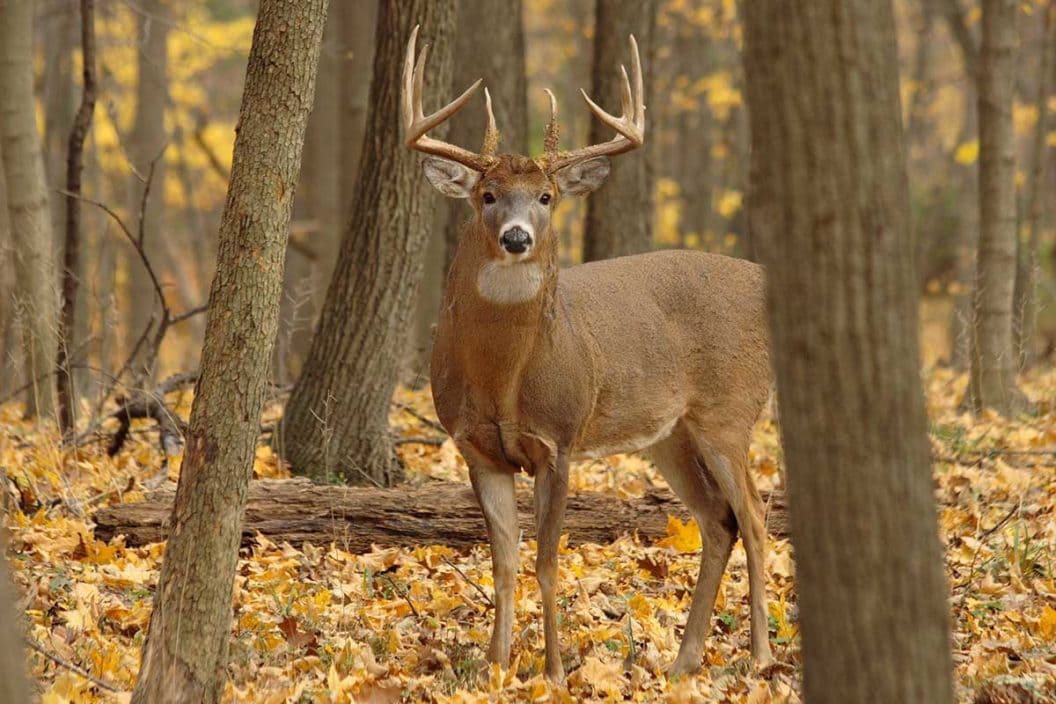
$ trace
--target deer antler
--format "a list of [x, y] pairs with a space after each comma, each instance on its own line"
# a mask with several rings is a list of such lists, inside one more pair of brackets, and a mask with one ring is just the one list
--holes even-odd
[[427, 136], [427, 132], [447, 120], [462, 108], [480, 86], [483, 79], [479, 79], [449, 104], [425, 117], [422, 105], [422, 93], [425, 67], [429, 46], [425, 45], [415, 64], [416, 42], [419, 26], [415, 26], [408, 43], [403, 74], [403, 86], [401, 106], [401, 115], [405, 130], [405, 143], [409, 148], [455, 161], [483, 173], [494, 161], [492, 154], [499, 140], [490, 104], [490, 95], [487, 100], [488, 124], [485, 140], [485, 153], [479, 154]]
[[593, 114], [603, 123], [616, 131], [617, 135], [609, 141], [566, 152], [557, 152], [557, 140], [558, 128], [556, 114], [556, 101], [550, 93], [551, 116], [546, 131], [546, 170], [551, 173], [571, 164], [599, 156], [620, 154], [638, 148], [644, 143], [645, 111], [642, 73], [638, 45], [632, 34], [629, 38], [632, 60], [633, 89], [625, 67], [621, 65], [622, 80], [622, 114], [618, 119], [598, 106], [582, 89], [581, 93]]

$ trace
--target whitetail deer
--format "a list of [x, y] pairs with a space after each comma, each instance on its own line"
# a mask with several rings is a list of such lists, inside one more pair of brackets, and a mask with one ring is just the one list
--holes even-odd
[[739, 528], [746, 549], [750, 587], [751, 652], [760, 665], [771, 663], [765, 594], [765, 535], [761, 500], [749, 472], [747, 455], [751, 432], [771, 389], [762, 268], [746, 261], [689, 251], [664, 251], [558, 269], [558, 239], [550, 218], [561, 195], [586, 195], [599, 186], [609, 172], [608, 157], [642, 146], [645, 126], [642, 74], [636, 42], [631, 36], [632, 79], [623, 68], [623, 115], [616, 119], [582, 93], [594, 115], [618, 134], [610, 141], [569, 152], [559, 152], [555, 101], [549, 90], [551, 114], [542, 158], [496, 153], [499, 139], [486, 88], [488, 126], [480, 154], [425, 136], [462, 107], [482, 82], [478, 80], [452, 103], [425, 117], [421, 105], [427, 46], [415, 63], [416, 28], [409, 41], [403, 78], [402, 115], [408, 147], [425, 153], [424, 170], [431, 183], [446, 196], [470, 199], [474, 213], [464, 230], [450, 271], [431, 362], [432, 391], [438, 416], [465, 458], [490, 537], [495, 591], [495, 623], [488, 653], [490, 661], [509, 666], [518, 555], [518, 529], [514, 477], [522, 469], [534, 477], [538, 551], [536, 569], [543, 605], [546, 676], [559, 681], [564, 677], [557, 628], [557, 554], [566, 502], [570, 461], [645, 449], [677, 495], [687, 504], [704, 534], [700, 570], [674, 673], [699, 670], [714, 600]]

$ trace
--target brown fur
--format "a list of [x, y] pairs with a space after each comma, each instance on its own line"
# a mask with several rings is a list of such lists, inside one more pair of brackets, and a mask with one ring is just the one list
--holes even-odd
[[[586, 264], [558, 271], [558, 239], [549, 222], [561, 177], [550, 178], [530, 159], [505, 155], [477, 181], [471, 198], [475, 214], [465, 229], [449, 277], [433, 352], [432, 387], [438, 416], [466, 458], [491, 537], [496, 589], [496, 620], [488, 657], [508, 666], [513, 619], [513, 587], [517, 566], [517, 530], [512, 475], [523, 469], [535, 476], [539, 550], [536, 565], [542, 592], [547, 676], [563, 679], [556, 622], [557, 541], [560, 536], [570, 460], [584, 454], [647, 450], [671, 485], [696, 516], [704, 537], [700, 574], [675, 672], [698, 670], [715, 595], [739, 526], [748, 553], [753, 654], [763, 663], [769, 662], [764, 571], [765, 541], [760, 500], [748, 471], [747, 452], [752, 428], [771, 390], [762, 268], [746, 261], [690, 251], [664, 251]], [[555, 196], [546, 216], [533, 216], [537, 241], [529, 257], [544, 273], [538, 294], [524, 303], [495, 304], [482, 297], [476, 285], [480, 267], [502, 256], [495, 224], [482, 215], [483, 191], [538, 193], [549, 188]]]

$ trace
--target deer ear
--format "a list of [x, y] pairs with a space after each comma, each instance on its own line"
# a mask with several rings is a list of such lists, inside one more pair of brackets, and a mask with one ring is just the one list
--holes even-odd
[[472, 193], [473, 189], [480, 177], [478, 172], [454, 161], [434, 156], [430, 156], [423, 159], [423, 168], [426, 176], [435, 188], [444, 195], [453, 198], [468, 198]]
[[604, 181], [610, 171], [610, 161], [605, 155], [570, 165], [559, 170], [555, 175], [558, 186], [562, 194], [577, 196], [589, 194], [598, 188]]

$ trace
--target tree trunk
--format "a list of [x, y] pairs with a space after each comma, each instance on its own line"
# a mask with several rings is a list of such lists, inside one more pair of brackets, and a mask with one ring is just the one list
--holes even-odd
[[770, 311], [803, 640], [805, 702], [951, 702], [950, 645], [946, 590], [929, 465], [925, 413], [919, 373], [918, 315], [899, 95], [894, 20], [890, 3], [873, 0], [829, 0], [813, 3], [756, 0], [746, 3], [746, 71], [752, 135], [752, 230], [764, 239], [761, 251], [768, 270]]
[[81, 271], [81, 202], [84, 143], [92, 123], [96, 99], [94, 0], [81, 0], [81, 41], [83, 94], [68, 139], [66, 181], [66, 215], [63, 242], [63, 265], [61, 275], [61, 311], [58, 330], [58, 345], [56, 357], [56, 404], [60, 430], [66, 436], [75, 429], [77, 403], [74, 393], [72, 355], [74, 350], [76, 313]]
[[[583, 261], [592, 261], [648, 251], [652, 245], [654, 182], [651, 139], [647, 137], [645, 147], [613, 161], [610, 174], [605, 185], [588, 199], [583, 245]], [[647, 108], [653, 104], [652, 83], [653, 47], [656, 19], [656, 0], [629, 2], [622, 0], [597, 0], [595, 11], [593, 74], [591, 97], [601, 106], [618, 115], [622, 82], [619, 66], [628, 63], [628, 35], [633, 34], [637, 40], [644, 67], [645, 101]], [[612, 129], [592, 118], [589, 143], [600, 143], [613, 138]]]
[[5, 535], [0, 535], [0, 554], [4, 555], [0, 562], [0, 637], [0, 702], [18, 703], [31, 701], [26, 674], [25, 650], [22, 644], [22, 630], [16, 607], [19, 602], [16, 589], [11, 583], [7, 561], [7, 541]]
[[[483, 516], [469, 483], [429, 482], [419, 486], [403, 486], [394, 489], [316, 485], [302, 478], [287, 480], [263, 480], [250, 482], [248, 503], [241, 532], [243, 546], [253, 545], [258, 533], [275, 542], [322, 545], [333, 543], [352, 553], [368, 552], [372, 545], [411, 547], [439, 544], [462, 549], [488, 541]], [[669, 514], [688, 521], [689, 513], [669, 490], [657, 490], [639, 499], [618, 499], [595, 491], [571, 495], [563, 530], [572, 544], [590, 543], [607, 544], [633, 531], [646, 541], [665, 536]], [[132, 547], [167, 539], [174, 492], [170, 485], [148, 495], [144, 501], [101, 509], [93, 515], [96, 537], [106, 542], [121, 534]], [[763, 494], [763, 501], [769, 508], [767, 523], [771, 535], [787, 537], [787, 519], [781, 494]], [[518, 520], [526, 538], [534, 538], [536, 528], [530, 491], [518, 492]]]
[[450, 84], [455, 16], [453, 3], [436, 0], [384, 0], [380, 3], [369, 118], [351, 220], [348, 226], [304, 370], [292, 392], [279, 431], [279, 450], [296, 472], [320, 479], [339, 477], [351, 483], [373, 483], [386, 486], [400, 480], [403, 473], [389, 437], [388, 412], [410, 326], [436, 197], [423, 182], [417, 155], [403, 145], [399, 106], [404, 51], [412, 28], [419, 23], [433, 49], [430, 57], [429, 86], [445, 95]]
[[[970, 365], [972, 329], [972, 310], [971, 291], [974, 278], [980, 226], [978, 208], [962, 207], [957, 209], [959, 237], [954, 244], [957, 261], [954, 279], [957, 289], [953, 296], [954, 300], [948, 334], [950, 342], [950, 363], [956, 370], [966, 370]], [[959, 51], [965, 76], [964, 101], [964, 118], [957, 144], [962, 145], [978, 138], [977, 90], [978, 68], [978, 43], [968, 27], [959, 0], [943, 0], [942, 11]], [[978, 161], [955, 165], [957, 192], [961, 202], [970, 204], [979, 202]]]
[[1018, 365], [1021, 370], [1034, 366], [1037, 360], [1036, 340], [1037, 334], [1037, 282], [1039, 266], [1039, 243], [1043, 204], [1039, 194], [1040, 186], [1044, 181], [1047, 151], [1048, 105], [1049, 88], [1056, 49], [1056, 3], [1050, 3], [1043, 13], [1041, 39], [1041, 56], [1035, 104], [1037, 111], [1037, 117], [1030, 156], [1030, 170], [1027, 177], [1025, 205], [1027, 241], [1018, 240], [1025, 251], [1017, 259], [1017, 271], [1015, 292], [1015, 330]]
[[210, 310], [183, 463], [171, 518], [172, 534], [165, 554], [133, 703], [218, 702], [223, 688], [232, 614], [232, 587], [261, 410], [266, 396], [268, 366], [276, 333], [285, 249], [305, 129], [311, 106], [328, 0], [295, 3], [262, 0], [249, 56], [227, 200], [220, 225], [217, 267], [210, 295]]
[[[75, 91], [73, 71], [72, 51], [78, 42], [78, 9], [76, 0], [64, 0], [50, 7], [43, 18], [46, 56], [43, 72], [42, 98], [44, 113], [44, 130], [43, 149], [48, 187], [56, 192], [50, 192], [53, 229], [55, 234], [63, 232], [65, 214], [65, 198], [56, 190], [64, 186], [67, 141], [72, 124], [75, 107]], [[61, 240], [56, 239], [55, 248], [61, 247]]]
[[[460, 91], [481, 77], [491, 94], [498, 129], [501, 135], [500, 153], [528, 154], [528, 114], [524, 32], [521, 0], [498, 2], [491, 0], [463, 0], [459, 2], [452, 91]], [[444, 283], [456, 250], [462, 227], [472, 212], [464, 201], [444, 199], [435, 218], [438, 225], [431, 233], [423, 278], [417, 302], [415, 340], [409, 362], [411, 381], [427, 381], [434, 325], [438, 318]], [[484, 112], [470, 109], [451, 120], [446, 140], [473, 149], [482, 143], [485, 125]], [[448, 122], [436, 129], [437, 136], [443, 136]]]
[[1006, 416], [1027, 408], [1026, 398], [1016, 385], [1017, 361], [1013, 344], [1013, 296], [1016, 268], [1015, 141], [1012, 122], [1012, 105], [1015, 80], [1016, 0], [983, 0], [982, 41], [979, 62], [978, 110], [980, 131], [979, 167], [980, 227], [973, 305], [972, 355], [968, 402], [976, 411], [989, 406]]
[[6, 195], [6, 185], [2, 157], [0, 153], [0, 395], [6, 396], [12, 389], [22, 385], [22, 356], [18, 342], [18, 324], [16, 312], [16, 282], [14, 264], [14, 249], [12, 243]]
[[40, 140], [37, 130], [33, 89], [33, 0], [0, 0], [0, 144], [7, 187], [7, 200], [15, 265], [17, 293], [15, 298], [21, 322], [22, 344], [27, 380], [35, 382], [26, 395], [26, 415], [50, 416], [55, 410], [55, 369], [58, 317], [57, 272], [54, 254], [54, 241]]
[[[134, 122], [127, 146], [129, 160], [136, 173], [130, 173], [127, 210], [134, 224], [142, 211], [142, 228], [144, 248], [153, 269], [161, 282], [171, 278], [169, 274], [170, 263], [162, 238], [173, 238], [175, 233], [164, 230], [166, 164], [162, 152], [169, 140], [165, 125], [165, 112], [168, 101], [168, 83], [167, 60], [169, 21], [165, 0], [142, 0], [134, 12], [138, 23], [136, 40], [137, 73]], [[128, 273], [130, 309], [123, 343], [130, 352], [147, 325], [161, 310], [149, 275], [130, 246], [122, 247]], [[141, 353], [133, 362], [133, 377], [149, 387], [155, 371], [156, 363], [149, 345], [144, 345]], [[143, 180], [149, 174], [153, 162], [154, 169], [147, 201], [142, 203], [145, 186]]]

